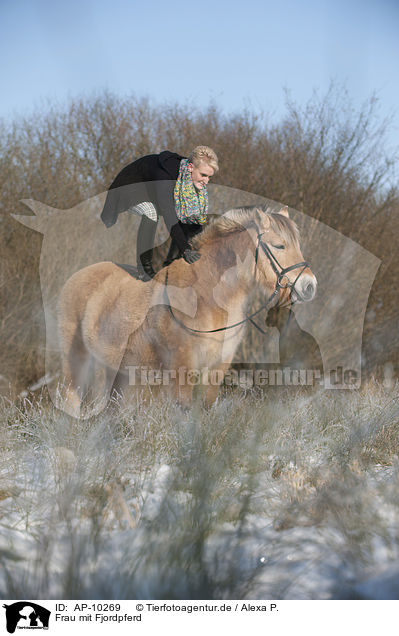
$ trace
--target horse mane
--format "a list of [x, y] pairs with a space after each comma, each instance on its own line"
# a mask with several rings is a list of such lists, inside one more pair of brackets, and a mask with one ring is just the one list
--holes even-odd
[[295, 222], [286, 216], [273, 211], [270, 206], [261, 205], [259, 206], [245, 206], [229, 210], [222, 215], [213, 217], [209, 223], [201, 233], [193, 238], [191, 242], [194, 248], [199, 248], [203, 245], [219, 239], [224, 236], [234, 233], [243, 231], [252, 225], [256, 223], [256, 215], [258, 211], [269, 216], [271, 223], [271, 229], [279, 235], [289, 245], [293, 244], [298, 247], [299, 245], [299, 231]]

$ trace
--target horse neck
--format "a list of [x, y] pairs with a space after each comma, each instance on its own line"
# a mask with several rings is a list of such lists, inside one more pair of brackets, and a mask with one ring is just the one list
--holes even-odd
[[224, 235], [216, 241], [204, 246], [201, 250], [208, 254], [211, 265], [211, 271], [207, 273], [207, 279], [210, 283], [207, 288], [210, 296], [217, 297], [229, 306], [236, 305], [237, 308], [245, 302], [253, 290], [255, 279], [255, 248], [252, 240], [248, 232], [243, 231]]

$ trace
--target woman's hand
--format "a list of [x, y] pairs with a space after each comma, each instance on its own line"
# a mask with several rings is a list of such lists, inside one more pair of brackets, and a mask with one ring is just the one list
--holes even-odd
[[199, 252], [195, 250], [188, 248], [183, 253], [183, 257], [186, 262], [190, 264], [192, 264], [198, 260], [199, 260], [201, 256]]

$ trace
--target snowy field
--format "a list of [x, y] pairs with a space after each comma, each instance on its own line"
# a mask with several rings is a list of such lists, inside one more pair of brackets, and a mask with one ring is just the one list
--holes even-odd
[[186, 412], [170, 401], [159, 401], [135, 408], [115, 402], [99, 416], [83, 423], [68, 417], [43, 400], [32, 403], [27, 399], [18, 406], [4, 400], [1, 407], [0, 510], [0, 593], [4, 598], [67, 599], [221, 599], [244, 598], [262, 599], [399, 598], [399, 386], [387, 388], [371, 383], [360, 391], [278, 392], [261, 394], [236, 392], [221, 397], [210, 411], [197, 406]]

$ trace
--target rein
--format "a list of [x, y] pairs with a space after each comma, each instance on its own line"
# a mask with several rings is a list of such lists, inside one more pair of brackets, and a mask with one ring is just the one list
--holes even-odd
[[[262, 311], [267, 308], [271, 301], [280, 294], [280, 290], [288, 288], [292, 290], [304, 270], [309, 267], [309, 263], [304, 261], [286, 268], [282, 268], [278, 261], [271, 251], [267, 244], [260, 240], [263, 233], [257, 235], [257, 243], [255, 255], [255, 262], [254, 277], [256, 275], [260, 246], [268, 259], [274, 272], [278, 276], [274, 290], [265, 303], [256, 311], [242, 320], [231, 325], [210, 330], [201, 330], [192, 328], [184, 324], [173, 312], [167, 292], [167, 286], [169, 271], [166, 271], [165, 284], [165, 292], [170, 312], [175, 321], [183, 328], [191, 332], [206, 334], [219, 332], [234, 328], [243, 324], [249, 321], [263, 334], [267, 333], [252, 319]], [[288, 272], [301, 267], [303, 267], [292, 284], [287, 277], [287, 283], [283, 284], [282, 281]]]

